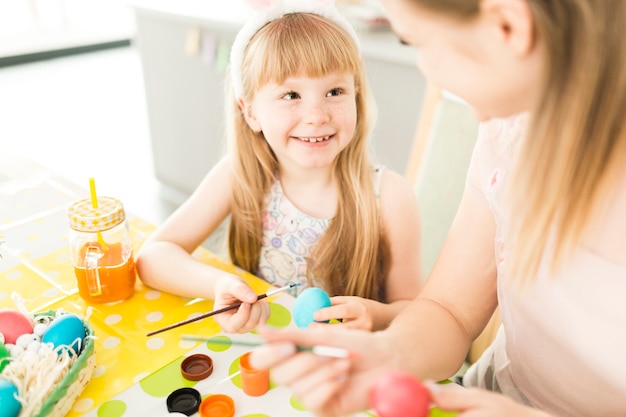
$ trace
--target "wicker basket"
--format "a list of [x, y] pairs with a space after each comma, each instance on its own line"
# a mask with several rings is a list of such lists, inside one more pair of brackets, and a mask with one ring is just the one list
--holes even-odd
[[[43, 388], [39, 386], [36, 392], [44, 394], [44, 391], [48, 391], [45, 396], [29, 404], [26, 408], [22, 407], [19, 417], [64, 417], [70, 410], [76, 400], [89, 382], [96, 364], [94, 343], [94, 334], [90, 325], [87, 320], [81, 319], [86, 332], [86, 336], [84, 345], [81, 351], [73, 361], [67, 363], [70, 368], [64, 372], [64, 376], [52, 386]], [[35, 318], [49, 316], [57, 318], [54, 310], [42, 313], [35, 313]], [[19, 378], [19, 370], [17, 374], [12, 375], [13, 378]], [[38, 408], [36, 404], [43, 400]], [[29, 393], [31, 388], [26, 388]], [[31, 375], [26, 378], [31, 378]]]
[[79, 356], [61, 382], [50, 394], [39, 410], [33, 417], [64, 417], [70, 410], [76, 400], [89, 382], [96, 364], [94, 341], [93, 337], [94, 335], [93, 330], [87, 321], [83, 320], [87, 336], [85, 340], [85, 345]]

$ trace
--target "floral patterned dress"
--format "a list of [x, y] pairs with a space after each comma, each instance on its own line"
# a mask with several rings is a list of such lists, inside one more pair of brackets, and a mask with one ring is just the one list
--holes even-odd
[[[276, 286], [283, 286], [298, 282], [300, 286], [293, 288], [292, 295], [296, 296], [303, 290], [309, 286], [307, 280], [307, 258], [329, 225], [331, 218], [318, 219], [308, 215], [297, 208], [284, 194], [281, 183], [278, 179], [272, 186], [270, 192], [265, 200], [265, 207], [263, 213], [263, 243], [256, 275]], [[380, 181], [385, 167], [376, 166], [373, 171], [375, 191], [377, 198], [379, 194]], [[314, 278], [314, 286], [320, 286]]]

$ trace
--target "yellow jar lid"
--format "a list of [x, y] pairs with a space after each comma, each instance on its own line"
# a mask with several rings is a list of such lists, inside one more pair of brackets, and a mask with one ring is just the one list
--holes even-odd
[[87, 198], [75, 202], [68, 208], [68, 218], [71, 229], [83, 232], [93, 232], [104, 231], [114, 227], [125, 221], [125, 212], [121, 201], [112, 197], [97, 197], [98, 207], [93, 209], [91, 199]]

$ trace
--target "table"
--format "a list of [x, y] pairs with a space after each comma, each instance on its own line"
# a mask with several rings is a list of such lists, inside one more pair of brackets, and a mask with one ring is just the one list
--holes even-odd
[[[132, 298], [113, 305], [88, 304], [79, 297], [69, 254], [66, 209], [72, 201], [89, 196], [88, 190], [78, 186], [22, 156], [3, 153], [0, 157], [0, 279], [0, 308], [16, 308], [16, 298], [31, 313], [53, 310], [72, 312], [88, 319], [96, 336], [95, 345], [97, 366], [89, 383], [67, 416], [78, 417], [158, 416], [167, 414], [165, 399], [170, 392], [184, 386], [195, 386], [203, 394], [225, 393], [235, 400], [236, 416], [311, 416], [291, 394], [287, 388], [271, 385], [270, 391], [261, 397], [249, 397], [241, 390], [238, 375], [231, 378], [238, 369], [238, 356], [251, 349], [233, 346], [219, 349], [210, 344], [180, 340], [183, 334], [254, 339], [259, 337], [253, 334], [231, 336], [224, 334], [211, 317], [150, 337], [145, 336], [148, 332], [211, 310], [213, 301], [186, 298], [160, 292], [145, 286], [138, 280]], [[213, 358], [215, 370], [210, 377], [198, 383], [186, 380], [180, 375], [179, 366], [185, 356], [197, 352], [207, 353]], [[258, 293], [265, 293], [271, 285], [219, 258], [201, 247], [193, 253], [197, 259], [241, 276]], [[269, 298], [271, 310], [270, 325], [280, 327], [293, 326], [290, 313], [294, 298], [284, 293]], [[127, 213], [135, 254], [155, 226], [132, 214]], [[434, 409], [432, 417], [449, 415]], [[369, 411], [358, 416], [375, 416]]]
[[[121, 416], [119, 402], [108, 400], [144, 381], [158, 380], [160, 374], [155, 372], [179, 364], [182, 356], [200, 348], [201, 343], [181, 341], [181, 334], [216, 335], [222, 331], [212, 318], [206, 319], [150, 337], [145, 337], [148, 332], [211, 310], [212, 301], [180, 297], [154, 290], [137, 281], [134, 295], [126, 301], [111, 305], [90, 304], [79, 298], [69, 254], [66, 209], [72, 201], [89, 196], [88, 190], [72, 183], [24, 157], [6, 154], [0, 155], [0, 228], [2, 245], [0, 249], [0, 308], [16, 308], [14, 297], [21, 298], [26, 309], [31, 313], [49, 310], [64, 310], [88, 318], [96, 336], [95, 346], [97, 366], [89, 384], [75, 403], [68, 417], [91, 415], [102, 417]], [[196, 258], [243, 277], [258, 294], [269, 290], [270, 285], [252, 275], [239, 270], [200, 247], [194, 254]], [[278, 326], [288, 325], [291, 319], [288, 302], [293, 300], [289, 295], [282, 294], [270, 298], [272, 313], [271, 323]], [[155, 226], [127, 212], [135, 254]], [[232, 348], [223, 360], [232, 360], [240, 354], [239, 349]], [[172, 390], [185, 381], [169, 379]]]

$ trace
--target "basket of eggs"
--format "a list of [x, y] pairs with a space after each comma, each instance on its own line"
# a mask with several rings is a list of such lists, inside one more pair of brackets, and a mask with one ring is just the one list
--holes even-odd
[[95, 356], [93, 331], [88, 322], [74, 314], [60, 311], [51, 311], [31, 315], [8, 309], [1, 309], [0, 314], [0, 417], [63, 417], [69, 412], [73, 404], [88, 383], [95, 367]]

